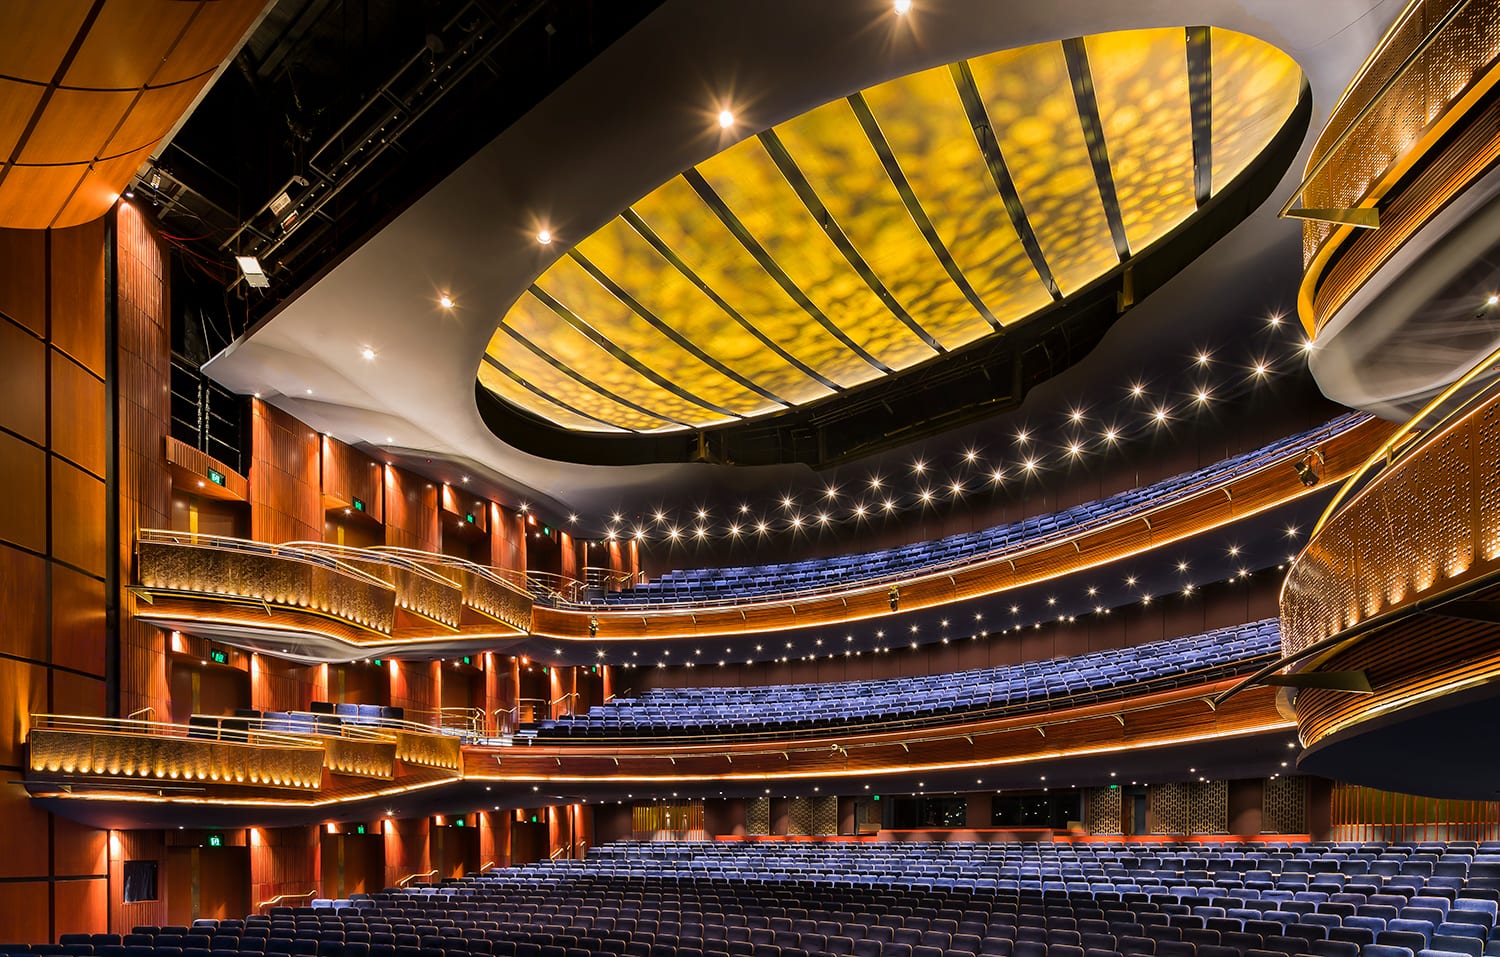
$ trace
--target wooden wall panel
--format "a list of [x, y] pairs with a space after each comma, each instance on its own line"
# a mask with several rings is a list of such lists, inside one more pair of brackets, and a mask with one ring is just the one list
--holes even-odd
[[168, 527], [171, 513], [171, 476], [164, 456], [165, 440], [170, 430], [170, 306], [167, 283], [168, 269], [162, 243], [137, 209], [121, 204], [116, 216], [116, 373], [118, 485], [114, 491], [120, 504], [119, 557], [121, 572], [119, 658], [120, 713], [127, 714], [151, 706], [158, 716], [167, 713], [169, 692], [165, 635], [159, 628], [134, 620], [137, 598], [125, 587], [130, 583], [134, 543], [140, 529]]
[[250, 486], [250, 534], [255, 540], [276, 543], [300, 540], [321, 540], [323, 525], [319, 463], [319, 438], [315, 432], [290, 415], [256, 398], [252, 402]]
[[387, 663], [390, 677], [390, 704], [406, 710], [408, 719], [420, 720], [435, 713], [440, 706], [442, 673], [440, 661], [402, 661], [392, 660]]
[[29, 330], [13, 322], [0, 322], [0, 354], [5, 356], [6, 375], [0, 378], [0, 427], [34, 443], [45, 443], [47, 419], [47, 350], [44, 342]]
[[409, 875], [425, 873], [432, 869], [430, 849], [430, 818], [423, 817], [408, 819], [385, 819], [383, 826], [385, 840], [384, 857], [385, 886], [393, 886]]
[[[127, 933], [130, 927], [138, 925], [160, 925], [168, 923], [168, 895], [167, 850], [162, 832], [158, 830], [136, 831], [119, 830], [109, 832], [109, 865], [111, 896], [109, 907], [110, 926], [118, 932]], [[124, 862], [131, 860], [153, 860], [158, 862], [158, 900], [126, 904], [123, 899], [124, 877]]]
[[[105, 385], [105, 227], [101, 222], [71, 230], [27, 233], [1, 230], [0, 323], [0, 470], [0, 591], [6, 627], [0, 634], [0, 683], [7, 706], [0, 718], [0, 780], [16, 781], [23, 775], [21, 749], [34, 713], [64, 711], [95, 715], [107, 712], [105, 677], [109, 668], [105, 628], [106, 517], [105, 452], [110, 434]], [[8, 785], [0, 815], [12, 830], [0, 870], [0, 938], [43, 942], [66, 930], [103, 931], [106, 923], [104, 832], [58, 819], [31, 808], [20, 788]]]
[[382, 466], [373, 459], [350, 446], [331, 437], [321, 439], [322, 457], [321, 490], [324, 508], [350, 507], [354, 498], [358, 498], [366, 504], [366, 514], [377, 517], [382, 514], [383, 494]]
[[[281, 828], [251, 828], [249, 833], [250, 851], [250, 903], [252, 912], [265, 913], [263, 904], [280, 895], [299, 895], [319, 891], [320, 881], [319, 828], [310, 826]], [[295, 905], [302, 901], [288, 901], [287, 905]]]
[[327, 665], [303, 665], [259, 654], [251, 656], [250, 672], [251, 707], [263, 711], [307, 710], [312, 700], [328, 700]]
[[385, 513], [385, 545], [437, 552], [441, 550], [438, 491], [434, 483], [426, 478], [392, 466], [386, 466], [384, 499]]

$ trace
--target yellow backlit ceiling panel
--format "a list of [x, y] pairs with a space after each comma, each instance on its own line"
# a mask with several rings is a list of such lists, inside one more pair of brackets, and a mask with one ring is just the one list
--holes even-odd
[[1084, 288], [1175, 229], [1251, 163], [1288, 119], [1302, 90], [1301, 71], [1288, 56], [1254, 38], [1218, 29], [1178, 28], [1119, 32], [1004, 51], [885, 82], [744, 138], [662, 185], [558, 258], [502, 318], [479, 371], [480, 383], [503, 400], [567, 430], [653, 432], [707, 427], [761, 416], [815, 401], [974, 343]]

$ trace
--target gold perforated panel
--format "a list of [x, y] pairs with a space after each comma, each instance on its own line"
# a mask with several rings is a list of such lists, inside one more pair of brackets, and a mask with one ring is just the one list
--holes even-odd
[[256, 744], [252, 733], [250, 743], [235, 743], [180, 737], [33, 729], [28, 736], [30, 771], [52, 775], [98, 777], [118, 780], [232, 785], [315, 790], [321, 787], [324, 752], [318, 747], [296, 748]]
[[1284, 654], [1293, 654], [1365, 620], [1440, 591], [1494, 568], [1500, 559], [1500, 478], [1496, 478], [1496, 455], [1500, 450], [1500, 397], [1494, 397], [1420, 441], [1381, 472], [1324, 524], [1290, 569], [1282, 597], [1282, 638]]

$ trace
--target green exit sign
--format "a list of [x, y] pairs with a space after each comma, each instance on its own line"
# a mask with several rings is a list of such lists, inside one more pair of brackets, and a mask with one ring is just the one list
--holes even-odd
[[226, 651], [214, 649], [210, 651], [210, 658], [214, 663], [223, 664], [228, 664], [228, 655]]
[[366, 503], [361, 499], [355, 496], [352, 500], [352, 506], [355, 511], [362, 512], [366, 511]]
[[472, 665], [472, 656], [466, 656], [468, 655], [462, 657], [462, 664], [467, 665]]
[[534, 814], [530, 816], [530, 823], [538, 823], [538, 816]]
[[356, 824], [354, 832], [357, 835], [362, 835], [366, 834], [366, 825], [362, 824]]
[[223, 834], [210, 834], [207, 838], [207, 847], [220, 847], [224, 846]]
[[466, 826], [465, 818], [459, 817], [454, 820], [454, 826], [461, 828]]
[[476, 520], [474, 513], [466, 513], [465, 519], [468, 524], [475, 524]]
[[381, 667], [384, 663], [382, 659], [376, 658], [378, 659], [374, 659], [374, 665], [377, 667]]
[[873, 796], [873, 800], [877, 802], [881, 800], [881, 796], [877, 794]]
[[207, 476], [210, 482], [221, 487], [225, 486], [226, 482], [226, 474], [211, 468], [207, 470]]

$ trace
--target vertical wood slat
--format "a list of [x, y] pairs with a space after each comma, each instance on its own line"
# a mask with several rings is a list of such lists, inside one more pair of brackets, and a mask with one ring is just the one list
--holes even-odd
[[251, 537], [258, 541], [278, 543], [300, 540], [321, 540], [323, 527], [323, 510], [321, 500], [319, 438], [315, 432], [293, 417], [258, 398], [251, 403], [251, 462], [249, 471], [250, 493]]
[[122, 575], [120, 642], [120, 713], [154, 707], [159, 720], [168, 710], [167, 650], [162, 630], [135, 620], [137, 598], [125, 587], [130, 583], [134, 542], [140, 528], [163, 527], [170, 521], [171, 477], [164, 458], [165, 441], [170, 429], [170, 314], [166, 261], [159, 241], [138, 210], [122, 203], [116, 215], [116, 322], [118, 434], [117, 438], [120, 556]]

